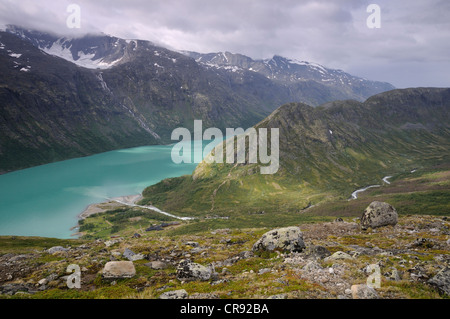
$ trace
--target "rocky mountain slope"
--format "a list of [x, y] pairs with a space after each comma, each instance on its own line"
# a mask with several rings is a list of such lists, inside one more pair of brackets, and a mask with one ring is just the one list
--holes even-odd
[[[216, 61], [213, 68], [210, 62], [197, 61], [192, 57], [157, 46], [148, 41], [129, 40], [103, 35], [88, 35], [77, 38], [67, 38], [9, 25], [6, 31], [0, 33], [0, 56], [2, 72], [0, 78], [0, 98], [2, 129], [0, 172], [118, 148], [170, 142], [170, 133], [177, 127], [192, 128], [194, 119], [202, 119], [205, 125], [223, 129], [227, 127], [250, 127], [261, 120], [281, 104], [296, 101], [303, 101], [315, 105], [341, 98], [355, 98], [361, 101], [371, 94], [394, 88], [387, 84], [358, 79], [339, 71], [324, 69], [332, 79], [320, 77], [322, 69], [315, 65], [307, 67], [308, 71], [297, 70], [293, 64], [289, 68], [295, 69], [290, 81], [280, 81], [268, 73], [267, 68], [274, 70], [275, 65], [271, 62], [263, 63], [258, 71], [248, 68], [222, 65]], [[281, 62], [278, 74], [289, 74]]]
[[415, 168], [430, 166], [437, 163], [448, 163], [450, 145], [449, 114], [450, 89], [419, 88], [392, 91], [373, 96], [363, 103], [352, 101], [333, 102], [314, 108], [305, 104], [293, 103], [282, 106], [255, 127], [258, 128], [279, 128], [279, 171], [272, 175], [262, 175], [259, 168], [266, 164], [223, 164], [202, 162], [196, 169], [193, 175], [166, 180], [145, 190], [143, 203], [149, 202], [168, 211], [200, 216], [215, 214], [219, 216], [231, 216], [248, 212], [278, 213], [284, 211], [298, 211], [331, 198], [348, 199], [353, 191], [367, 185], [379, 184], [384, 176], [407, 172]]
[[[191, 235], [168, 236], [160, 233], [151, 233], [93, 241], [14, 237], [0, 237], [0, 298], [27, 299], [91, 298], [188, 299], [358, 299], [433, 299], [448, 298], [450, 290], [449, 281], [449, 222], [446, 217], [442, 218], [430, 216], [401, 216], [396, 225], [362, 231], [357, 220], [341, 220], [308, 224], [296, 224], [288, 228], [268, 229], [218, 229]], [[75, 264], [79, 270], [79, 286], [69, 288], [68, 283], [75, 283], [73, 268]]]
[[[352, 99], [363, 101], [367, 98], [378, 93], [395, 89], [391, 84], [382, 82], [372, 81], [351, 75], [341, 70], [330, 69], [315, 63], [290, 59], [276, 55], [269, 59], [261, 60], [254, 60], [249, 57], [239, 54], [234, 54], [227, 52], [204, 54], [193, 52], [184, 52], [189, 56], [195, 58], [197, 62], [209, 68], [216, 69], [224, 69], [233, 72], [243, 72], [244, 70], [258, 73], [275, 82], [288, 87], [291, 92], [298, 96], [297, 102], [301, 102], [313, 105], [321, 104], [328, 100]], [[317, 90], [322, 93], [316, 96], [307, 93], [303, 98], [301, 93], [308, 90]]]

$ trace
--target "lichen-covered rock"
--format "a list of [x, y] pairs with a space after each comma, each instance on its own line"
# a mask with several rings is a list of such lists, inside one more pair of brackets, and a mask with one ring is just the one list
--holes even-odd
[[362, 285], [355, 285], [351, 286], [351, 291], [353, 300], [354, 299], [378, 299], [379, 297], [377, 293], [374, 288], [370, 287], [369, 286], [365, 284], [360, 284]]
[[439, 272], [432, 278], [428, 280], [428, 284], [432, 285], [438, 289], [440, 293], [444, 293], [450, 296], [450, 268], [448, 267], [443, 269]]
[[277, 250], [285, 252], [300, 252], [306, 247], [303, 240], [303, 235], [299, 227], [286, 227], [272, 230], [264, 234], [253, 246], [253, 251], [273, 251]]
[[46, 251], [50, 254], [53, 254], [59, 252], [65, 252], [69, 250], [70, 249], [65, 248], [61, 246], [55, 246], [50, 248]]
[[339, 260], [348, 259], [353, 259], [353, 257], [346, 253], [341, 251], [338, 251], [336, 252], [330, 256], [325, 258], [324, 261], [328, 262], [329, 261]]
[[141, 254], [137, 254], [133, 252], [133, 251], [128, 248], [126, 248], [123, 254], [124, 257], [131, 261], [136, 261], [141, 260], [145, 258], [145, 256]]
[[395, 226], [398, 221], [398, 215], [394, 207], [388, 203], [382, 202], [374, 201], [366, 208], [361, 218], [361, 227], [364, 231], [369, 228], [376, 228], [390, 225]]
[[188, 298], [188, 294], [185, 289], [181, 289], [179, 290], [178, 290], [166, 292], [160, 295], [159, 299], [186, 299]]
[[189, 260], [181, 260], [177, 268], [177, 272], [176, 277], [181, 281], [193, 281], [197, 280], [204, 281], [211, 279], [213, 272], [211, 268], [195, 263]]
[[129, 261], [113, 261], [106, 263], [106, 264], [103, 269], [103, 278], [108, 279], [114, 279], [131, 278], [135, 276], [136, 275], [136, 271], [133, 262]]

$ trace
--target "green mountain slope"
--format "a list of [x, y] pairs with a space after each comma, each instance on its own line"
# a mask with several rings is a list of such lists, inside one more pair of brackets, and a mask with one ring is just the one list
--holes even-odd
[[208, 164], [204, 162], [199, 165], [193, 175], [166, 180], [145, 190], [143, 203], [151, 203], [166, 210], [193, 216], [208, 215], [230, 216], [242, 213], [298, 211], [328, 199], [348, 199], [354, 190], [368, 185], [379, 184], [383, 176], [396, 174], [416, 168], [449, 161], [450, 147], [449, 111], [450, 106], [450, 89], [418, 88], [392, 91], [373, 96], [363, 103], [352, 101], [338, 101], [314, 108], [304, 104], [293, 103], [282, 106], [255, 127], [258, 128], [280, 128], [280, 167], [277, 173], [272, 175], [259, 174], [259, 164]]

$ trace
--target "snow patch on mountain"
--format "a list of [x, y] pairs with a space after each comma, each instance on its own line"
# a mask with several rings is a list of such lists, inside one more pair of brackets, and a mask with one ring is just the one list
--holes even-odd
[[10, 57], [16, 58], [20, 58], [22, 55], [23, 54], [15, 53], [12, 52], [8, 54]]
[[113, 66], [122, 60], [123, 57], [111, 62], [107, 62], [102, 59], [94, 59], [95, 53], [86, 54], [82, 51], [78, 51], [75, 59], [71, 49], [71, 45], [67, 46], [65, 43], [64, 38], [63, 38], [53, 43], [51, 47], [45, 47], [41, 49], [48, 54], [52, 55], [57, 56], [71, 62], [83, 67], [91, 69], [107, 69]]

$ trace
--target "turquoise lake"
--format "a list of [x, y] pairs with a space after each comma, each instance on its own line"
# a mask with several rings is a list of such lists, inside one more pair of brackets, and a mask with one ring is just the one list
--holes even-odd
[[[147, 146], [108, 152], [44, 165], [0, 175], [0, 235], [36, 236], [60, 238], [70, 238], [75, 231], [69, 229], [77, 224], [77, 216], [90, 204], [102, 202], [109, 198], [127, 195], [140, 194], [145, 187], [152, 185], [166, 178], [191, 174], [198, 164], [194, 163], [174, 164], [171, 158], [172, 144], [161, 146]], [[192, 157], [197, 152], [202, 152], [201, 148], [192, 148]], [[203, 147], [209, 144], [209, 141], [203, 141]]]

